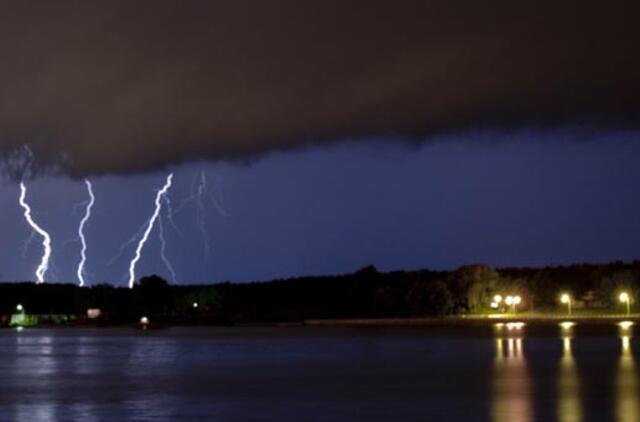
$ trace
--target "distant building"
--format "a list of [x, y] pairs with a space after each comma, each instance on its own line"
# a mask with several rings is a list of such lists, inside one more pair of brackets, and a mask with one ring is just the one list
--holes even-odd
[[574, 307], [579, 308], [589, 308], [593, 309], [600, 308], [605, 308], [606, 304], [601, 301], [597, 296], [593, 290], [589, 290], [575, 302]]
[[13, 327], [33, 326], [37, 324], [38, 320], [37, 316], [24, 313], [25, 312], [19, 312], [21, 313], [12, 314], [9, 325]]
[[87, 317], [90, 319], [96, 319], [101, 317], [102, 316], [102, 312], [101, 309], [97, 308], [89, 308], [87, 311]]

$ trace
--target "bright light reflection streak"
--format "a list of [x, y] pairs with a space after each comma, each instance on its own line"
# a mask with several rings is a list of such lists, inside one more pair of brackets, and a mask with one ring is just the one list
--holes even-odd
[[44, 283], [44, 277], [48, 269], [51, 252], [51, 239], [49, 234], [34, 221], [31, 215], [31, 208], [25, 201], [27, 188], [23, 182], [21, 182], [20, 185], [21, 194], [20, 192], [19, 203], [24, 210], [24, 217], [27, 222], [43, 239], [42, 243], [44, 250], [40, 264], [37, 268], [35, 273], [37, 280], [37, 284]]
[[571, 329], [575, 324], [574, 322], [570, 321], [564, 321], [559, 324], [562, 329], [567, 330]]
[[131, 261], [129, 267], [129, 288], [133, 288], [135, 281], [135, 268], [137, 263], [140, 259], [142, 250], [154, 226], [155, 222], [158, 218], [161, 208], [161, 203], [162, 199], [170, 188], [172, 183], [173, 173], [170, 173], [167, 177], [165, 184], [161, 189], [157, 191], [155, 202], [155, 209], [153, 214], [147, 223], [147, 225], [142, 237], [138, 243], [134, 257]]
[[621, 355], [619, 361], [617, 374], [615, 382], [616, 390], [616, 396], [615, 403], [617, 420], [623, 422], [637, 421], [639, 401], [638, 400], [638, 395], [640, 388], [637, 377], [634, 357], [631, 348], [631, 337], [628, 335], [621, 335]]
[[634, 325], [634, 322], [630, 321], [622, 321], [618, 323], [619, 327], [625, 330], [629, 329], [630, 327]]
[[79, 282], [79, 286], [83, 287], [85, 283], [85, 272], [84, 268], [86, 261], [86, 255], [87, 245], [84, 233], [84, 228], [91, 215], [91, 210], [95, 202], [95, 197], [93, 193], [91, 181], [85, 179], [85, 184], [86, 184], [88, 193], [90, 198], [85, 209], [85, 214], [83, 218], [80, 223], [78, 230], [78, 235], [81, 241], [82, 246], [81, 251], [81, 260], [78, 266], [77, 271], [77, 275]]
[[510, 330], [519, 330], [523, 328], [525, 324], [524, 322], [508, 322], [506, 325], [507, 329]]

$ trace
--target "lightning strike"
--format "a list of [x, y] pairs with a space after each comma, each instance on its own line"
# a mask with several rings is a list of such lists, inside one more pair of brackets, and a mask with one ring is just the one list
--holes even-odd
[[208, 236], [206, 229], [205, 224], [206, 209], [203, 203], [202, 198], [206, 188], [206, 179], [204, 171], [202, 170], [200, 183], [198, 187], [196, 199], [197, 211], [197, 225], [203, 237], [204, 253], [204, 259], [207, 260], [210, 254], [210, 244]]
[[173, 173], [170, 173], [167, 177], [165, 184], [162, 188], [157, 191], [155, 202], [155, 210], [151, 217], [146, 224], [146, 228], [137, 246], [134, 257], [131, 261], [129, 267], [129, 288], [133, 288], [135, 281], [135, 268], [137, 263], [140, 259], [142, 250], [153, 228], [156, 221], [159, 217], [163, 198], [171, 186], [172, 183]]
[[40, 265], [37, 268], [35, 273], [37, 280], [37, 284], [44, 283], [44, 277], [48, 269], [51, 252], [51, 239], [49, 234], [34, 221], [31, 215], [31, 209], [25, 200], [27, 189], [24, 183], [21, 181], [20, 186], [21, 194], [20, 192], [19, 203], [24, 210], [24, 215], [25, 219], [35, 232], [40, 235], [43, 239], [42, 243], [44, 251], [42, 257]]
[[159, 216], [158, 221], [158, 231], [160, 243], [160, 256], [162, 260], [170, 274], [171, 278], [174, 283], [176, 282], [176, 274], [174, 269], [171, 263], [166, 254], [166, 240], [164, 232], [164, 228], [162, 218], [162, 216]]
[[24, 242], [21, 255], [23, 259], [26, 259], [28, 250], [32, 243], [35, 237], [36, 233], [33, 229], [30, 232], [29, 236]]
[[181, 212], [187, 204], [193, 202], [195, 206], [196, 216], [195, 224], [202, 235], [203, 247], [203, 258], [205, 261], [209, 258], [211, 249], [211, 243], [205, 222], [207, 211], [205, 204], [205, 200], [208, 196], [215, 207], [222, 216], [229, 216], [212, 193], [208, 193], [206, 173], [202, 170], [198, 179], [194, 178], [191, 187], [191, 191], [190, 195], [182, 200], [179, 205], [172, 214], [177, 214]]
[[79, 286], [83, 287], [85, 283], [85, 271], [84, 267], [86, 262], [86, 255], [87, 245], [84, 233], [84, 229], [86, 224], [91, 216], [91, 211], [93, 206], [95, 202], [95, 197], [92, 188], [92, 183], [88, 180], [84, 180], [87, 187], [87, 191], [89, 195], [89, 200], [86, 204], [85, 212], [84, 216], [81, 221], [78, 230], [78, 235], [80, 239], [82, 245], [81, 250], [81, 259], [77, 269], [77, 275], [79, 282]]

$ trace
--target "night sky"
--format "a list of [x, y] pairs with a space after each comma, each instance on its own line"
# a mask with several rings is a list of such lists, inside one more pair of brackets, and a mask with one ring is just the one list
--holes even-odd
[[[74, 282], [81, 244], [74, 240], [86, 195], [84, 179], [92, 180], [97, 201], [88, 228], [88, 283], [109, 282], [124, 286], [135, 243], [125, 244], [152, 213], [155, 194], [171, 170], [175, 179], [169, 195], [173, 209], [173, 223], [165, 205], [160, 221], [167, 239], [166, 255], [174, 265], [178, 283], [263, 280], [280, 277], [351, 272], [370, 263], [382, 270], [427, 268], [448, 269], [476, 261], [495, 266], [532, 266], [639, 259], [640, 200], [635, 188], [640, 180], [640, 82], [638, 6], [635, 2], [482, 1], [329, 1], [308, 3], [297, 1], [105, 1], [68, 1], [5, 2], [0, 7], [0, 154], [3, 169], [0, 190], [0, 280], [33, 280], [42, 250], [38, 236], [25, 245], [31, 233], [18, 204], [19, 181], [25, 181], [35, 220], [53, 236], [53, 265], [45, 278], [51, 282]], [[157, 225], [144, 251], [137, 275], [156, 274], [172, 278], [161, 258]]]

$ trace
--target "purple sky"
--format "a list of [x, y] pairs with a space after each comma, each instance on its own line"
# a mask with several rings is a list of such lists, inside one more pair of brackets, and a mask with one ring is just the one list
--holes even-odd
[[[193, 162], [174, 167], [174, 185], [170, 192], [177, 231], [162, 213], [167, 240], [167, 254], [177, 272], [177, 283], [262, 280], [300, 275], [345, 273], [371, 263], [382, 270], [427, 268], [448, 269], [476, 261], [495, 266], [528, 266], [639, 259], [640, 203], [637, 187], [640, 177], [638, 133], [630, 132], [580, 133], [570, 128], [546, 131], [484, 132], [446, 136], [414, 147], [399, 142], [375, 141], [361, 143], [345, 142], [332, 146], [270, 154], [250, 164]], [[143, 174], [93, 177], [96, 204], [87, 228], [89, 285], [104, 281], [125, 286], [128, 263], [136, 246], [129, 244], [121, 256], [108, 265], [122, 243], [135, 233], [152, 211], [155, 190], [163, 184], [166, 171]], [[84, 182], [63, 177], [44, 176], [28, 183], [28, 197], [35, 219], [52, 234], [54, 266], [45, 277], [51, 282], [74, 282], [81, 244], [73, 241], [82, 212], [73, 213], [73, 205], [86, 199]], [[42, 250], [38, 236], [23, 250], [29, 231], [17, 202], [19, 185], [6, 179], [0, 187], [0, 280], [32, 280]], [[137, 275], [159, 274], [170, 277], [160, 257], [157, 226], [143, 252]], [[199, 231], [196, 202], [187, 202], [179, 209], [204, 170], [207, 182], [203, 222], [210, 247], [210, 255], [205, 258], [203, 234]]]

